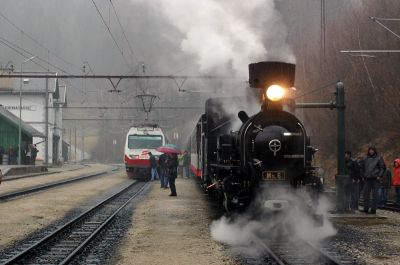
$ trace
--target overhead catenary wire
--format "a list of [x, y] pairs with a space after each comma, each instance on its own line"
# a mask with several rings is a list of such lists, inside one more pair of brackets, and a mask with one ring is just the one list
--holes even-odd
[[381, 18], [375, 17], [371, 17], [369, 18], [383, 21], [400, 21], [400, 18]]
[[[395, 32], [381, 22], [379, 21], [384, 19], [380, 19], [375, 17], [370, 17], [371, 20], [376, 23], [380, 26], [388, 31], [395, 36], [395, 37], [400, 39], [400, 35]], [[393, 20], [395, 19], [391, 19], [389, 20]]]
[[[39, 60], [44, 63], [45, 63], [62, 72], [66, 74], [69, 74], [69, 72], [68, 72], [62, 68], [49, 62], [48, 60], [44, 59], [37, 55], [36, 55], [29, 51], [6, 39], [2, 37], [0, 37], [0, 41], [7, 46], [10, 47], [9, 45], [13, 46], [15, 48], [11, 48], [15, 51], [15, 49], [19, 50], [21, 53], [21, 51], [29, 55], [30, 56], [35, 56], [35, 58]], [[47, 66], [43, 68], [42, 64], [41, 66], [40, 64], [39, 66], [46, 70], [48, 70]], [[6, 42], [8, 45], [5, 44]], [[22, 54], [20, 53], [19, 53], [20, 55]]]
[[129, 64], [124, 55], [123, 51], [118, 44], [114, 36], [111, 31], [110, 27], [107, 24], [104, 18], [99, 9], [94, 0], [92, 0], [93, 5], [94, 5], [96, 10], [100, 17], [102, 21], [110, 35], [113, 41], [115, 46], [121, 55], [124, 61], [129, 68], [131, 68], [130, 64]]
[[[9, 48], [25, 59], [26, 59], [30, 58], [24, 54], [24, 52], [15, 47], [12, 43], [1, 37], [0, 38], [0, 43]], [[48, 69], [44, 66], [40, 64], [34, 60], [31, 60], [32, 62], [42, 68], [47, 70]], [[29, 53], [28, 53], [31, 57], [33, 55]], [[37, 56], [36, 58], [38, 58]]]
[[[59, 70], [64, 73], [69, 74], [71, 74], [61, 68], [47, 61], [47, 60], [35, 55], [29, 51], [25, 49], [24, 49], [12, 42], [2, 37], [0, 37], [0, 43], [7, 47], [11, 49], [19, 55], [26, 59], [27, 59], [31, 56], [36, 56], [35, 59], [37, 59]], [[35, 60], [31, 60], [32, 62], [41, 68], [47, 71], [48, 71], [48, 67], [45, 66], [39, 63]], [[70, 82], [66, 80], [64, 80], [64, 82], [72, 87], [77, 89], [81, 91], [82, 93], [86, 93], [83, 90], [75, 86]], [[54, 78], [54, 76], [51, 77]]]
[[[79, 67], [63, 58], [52, 51], [44, 45], [29, 34], [25, 32], [22, 28], [18, 26], [6, 16], [2, 13], [0, 11], [0, 16], [5, 20], [11, 25], [34, 42], [38, 45], [44, 49], [49, 53], [50, 53], [65, 63], [79, 69]], [[21, 56], [25, 58], [28, 58], [22, 53], [24, 52], [32, 56], [34, 54], [26, 50], [12, 42], [0, 37], [2, 41], [0, 39], [0, 42], [7, 46], [8, 47], [13, 50]], [[65, 73], [69, 73], [68, 72], [59, 67], [52, 64], [47, 60], [43, 59], [39, 56], [35, 55], [37, 58], [43, 62], [47, 63], [48, 66], [51, 66]], [[65, 83], [74, 88], [79, 90], [84, 93], [86, 92], [75, 86], [70, 82], [64, 80]], [[40, 67], [45, 70], [49, 70], [49, 68], [44, 66], [33, 60], [32, 61], [32, 62]]]
[[137, 59], [134, 52], [131, 44], [127, 37], [124, 29], [120, 20], [119, 16], [113, 3], [112, 0], [110, 0], [111, 5], [114, 12], [119, 25], [122, 31], [124, 37], [128, 45], [128, 47], [130, 51], [133, 58], [135, 58], [136, 61]]
[[25, 31], [20, 27], [15, 24], [11, 19], [6, 16], [0, 11], [0, 17], [2, 17], [5, 21], [16, 29], [22, 34], [27, 37], [32, 41], [52, 55], [65, 63], [78, 69], [80, 68], [76, 65], [70, 62], [64, 58], [60, 56], [56, 53], [52, 51], [36, 39]]
[[307, 96], [308, 95], [312, 94], [326, 88], [331, 86], [337, 84], [337, 81], [330, 83], [321, 87], [319, 87], [310, 91], [307, 92], [301, 95], [295, 97], [295, 99], [296, 99]]

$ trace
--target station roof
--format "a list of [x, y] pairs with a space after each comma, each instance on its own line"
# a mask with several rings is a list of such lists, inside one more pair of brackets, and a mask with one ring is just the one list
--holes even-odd
[[[20, 121], [19, 117], [16, 116], [7, 110], [2, 106], [0, 104], [0, 116], [1, 116], [17, 127], [19, 126], [19, 121]], [[21, 130], [25, 132], [27, 134], [31, 136], [36, 137], [45, 138], [45, 136], [40, 132], [30, 125], [26, 123], [23, 121], [21, 121]]]

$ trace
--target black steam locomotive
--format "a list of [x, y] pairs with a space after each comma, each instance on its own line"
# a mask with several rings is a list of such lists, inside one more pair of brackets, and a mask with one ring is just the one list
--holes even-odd
[[204, 113], [198, 122], [190, 140], [189, 147], [191, 154], [192, 172], [198, 177], [206, 190], [215, 195], [223, 204], [227, 211], [244, 207], [254, 200], [259, 193], [265, 193], [262, 202], [264, 207], [274, 210], [279, 210], [285, 207], [286, 199], [281, 199], [272, 191], [270, 197], [266, 191], [276, 188], [280, 193], [291, 192], [295, 189], [309, 189], [313, 196], [322, 190], [322, 182], [316, 174], [312, 161], [316, 149], [310, 145], [310, 140], [302, 123], [292, 114], [284, 109], [285, 91], [294, 86], [295, 65], [281, 62], [262, 62], [249, 65], [250, 85], [253, 91], [257, 91], [262, 106], [260, 111], [251, 117], [243, 110], [249, 104], [247, 98], [236, 97], [226, 98], [215, 98], [207, 100]]

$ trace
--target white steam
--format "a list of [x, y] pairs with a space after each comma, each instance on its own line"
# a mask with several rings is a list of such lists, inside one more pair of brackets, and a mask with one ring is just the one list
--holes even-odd
[[[265, 192], [258, 197], [255, 204], [258, 207], [250, 206], [248, 212], [240, 215], [229, 218], [225, 217], [215, 221], [211, 225], [211, 235], [215, 240], [232, 246], [233, 248], [252, 244], [252, 238], [256, 237], [267, 242], [273, 242], [275, 241], [296, 243], [296, 238], [300, 238], [316, 246], [324, 239], [335, 234], [336, 230], [326, 216], [328, 211], [331, 207], [327, 199], [321, 198], [315, 211], [318, 214], [323, 215], [323, 225], [317, 225], [313, 219], [305, 202], [310, 200], [308, 193], [294, 191], [290, 192], [279, 189], [274, 189], [273, 191]], [[289, 201], [291, 206], [290, 210], [275, 215], [267, 214], [267, 211], [263, 208], [263, 203], [268, 197], [276, 199]]]
[[180, 47], [183, 52], [194, 56], [201, 72], [206, 73], [232, 73], [240, 77], [247, 77], [247, 68], [249, 63], [268, 60], [279, 60], [289, 62], [294, 62], [294, 56], [289, 46], [286, 42], [287, 30], [281, 19], [279, 13], [275, 8], [275, 2], [271, 0], [254, 0], [250, 1], [230, 0], [154, 0], [150, 1], [138, 0], [130, 0], [134, 3], [144, 3], [152, 5], [158, 13], [163, 15], [182, 35]]

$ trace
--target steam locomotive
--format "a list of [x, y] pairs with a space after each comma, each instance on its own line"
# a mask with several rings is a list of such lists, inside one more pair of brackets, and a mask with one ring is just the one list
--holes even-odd
[[248, 206], [258, 196], [263, 193], [262, 206], [273, 211], [284, 209], [290, 202], [283, 196], [285, 192], [293, 193], [293, 190], [305, 189], [315, 198], [322, 189], [322, 181], [317, 175], [312, 162], [316, 149], [310, 145], [310, 139], [301, 121], [284, 108], [286, 102], [285, 93], [294, 85], [295, 65], [281, 62], [260, 62], [249, 65], [249, 81], [251, 90], [257, 94], [261, 104], [261, 110], [250, 118], [244, 110], [249, 101], [243, 97], [215, 98], [207, 100], [205, 106], [205, 112], [200, 118], [191, 136], [188, 144], [191, 155], [191, 167], [193, 174], [198, 177], [206, 191], [216, 196], [228, 212]]

